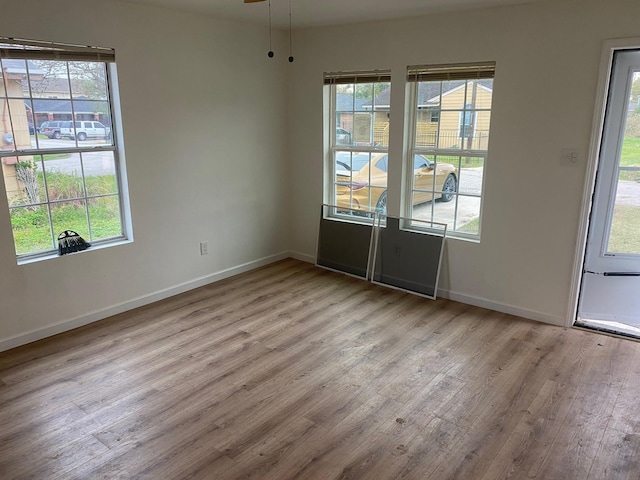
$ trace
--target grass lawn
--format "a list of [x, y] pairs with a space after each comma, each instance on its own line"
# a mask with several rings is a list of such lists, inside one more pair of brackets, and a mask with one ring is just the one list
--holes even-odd
[[457, 231], [461, 232], [474, 234], [478, 234], [479, 230], [479, 218], [476, 218], [458, 228]]
[[65, 159], [71, 157], [71, 153], [61, 153], [57, 154], [50, 154], [44, 155], [42, 156], [44, 161], [54, 160], [59, 159]]
[[636, 254], [640, 253], [640, 207], [629, 205], [617, 205], [614, 210], [613, 220], [612, 221], [610, 238], [608, 247], [608, 251], [612, 253], [632, 253]]
[[623, 142], [620, 161], [620, 166], [636, 166], [640, 167], [640, 138], [626, 137]]
[[[93, 176], [85, 178], [88, 195], [110, 195], [104, 197], [90, 198], [87, 205], [85, 200], [81, 198], [84, 194], [82, 184], [77, 176], [51, 172], [47, 177], [49, 198], [60, 202], [51, 205], [51, 223], [49, 219], [49, 211], [46, 206], [15, 205], [11, 210], [11, 218], [14, 240], [17, 254], [25, 254], [46, 251], [57, 248], [57, 235], [65, 230], [73, 230], [80, 234], [86, 241], [92, 241], [120, 236], [122, 232], [119, 204], [115, 176]], [[45, 196], [42, 173], [39, 173], [41, 189], [41, 197]], [[91, 239], [89, 235], [87, 212], [91, 223]]]

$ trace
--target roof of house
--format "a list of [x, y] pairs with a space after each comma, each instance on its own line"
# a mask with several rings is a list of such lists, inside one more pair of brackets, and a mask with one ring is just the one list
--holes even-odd
[[[440, 93], [440, 82], [420, 82], [418, 89], [418, 106], [422, 106], [435, 105]], [[388, 108], [390, 104], [390, 86], [384, 90], [376, 97], [375, 102], [376, 107], [383, 107]], [[447, 90], [442, 93], [445, 95], [464, 85], [465, 81], [463, 80], [446, 82]], [[492, 89], [492, 80], [483, 79], [478, 81], [478, 84], [490, 90]], [[369, 102], [367, 106], [371, 109], [371, 103]]]
[[[72, 114], [71, 101], [67, 99], [33, 99], [33, 107], [36, 113]], [[99, 113], [99, 111], [96, 107], [101, 105], [106, 107], [107, 103], [106, 101], [101, 101], [77, 99], [73, 101], [73, 111], [76, 113]], [[28, 100], [26, 100], [27, 107], [30, 108]]]
[[2, 59], [2, 70], [7, 72], [7, 74], [26, 74], [28, 69], [30, 75], [37, 76], [41, 76], [45, 73], [37, 67], [32, 61], [27, 61], [28, 65], [25, 65], [25, 61], [20, 59]]

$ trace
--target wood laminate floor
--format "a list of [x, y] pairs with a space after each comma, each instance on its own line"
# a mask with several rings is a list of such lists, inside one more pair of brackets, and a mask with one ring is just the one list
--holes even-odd
[[559, 328], [445, 300], [432, 301], [371, 284], [293, 260], [287, 260], [69, 332], [0, 354], [0, 479], [274, 479], [531, 479], [640, 479], [640, 343], [578, 330]]

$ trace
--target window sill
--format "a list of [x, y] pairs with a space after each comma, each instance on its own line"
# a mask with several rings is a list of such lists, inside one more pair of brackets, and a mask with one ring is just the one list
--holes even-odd
[[129, 244], [134, 242], [130, 239], [119, 239], [113, 241], [96, 244], [85, 250], [64, 255], [59, 255], [56, 253], [49, 253], [34, 257], [22, 258], [17, 258], [17, 265], [26, 265], [54, 259], [67, 257], [72, 255], [81, 254], [94, 251]]

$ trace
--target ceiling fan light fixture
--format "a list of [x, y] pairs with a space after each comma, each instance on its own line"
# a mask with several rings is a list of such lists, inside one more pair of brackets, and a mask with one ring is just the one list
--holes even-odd
[[[291, 0], [288, 0], [289, 28], [289, 55], [288, 60], [291, 64], [294, 60], [292, 53], [292, 33], [291, 4]], [[269, 0], [268, 3], [269, 32], [269, 46], [268, 57], [273, 59], [274, 53], [272, 47], [272, 32], [271, 9], [271, 1]], [[268, 0], [243, 0], [244, 3], [255, 3], [267, 1]]]

